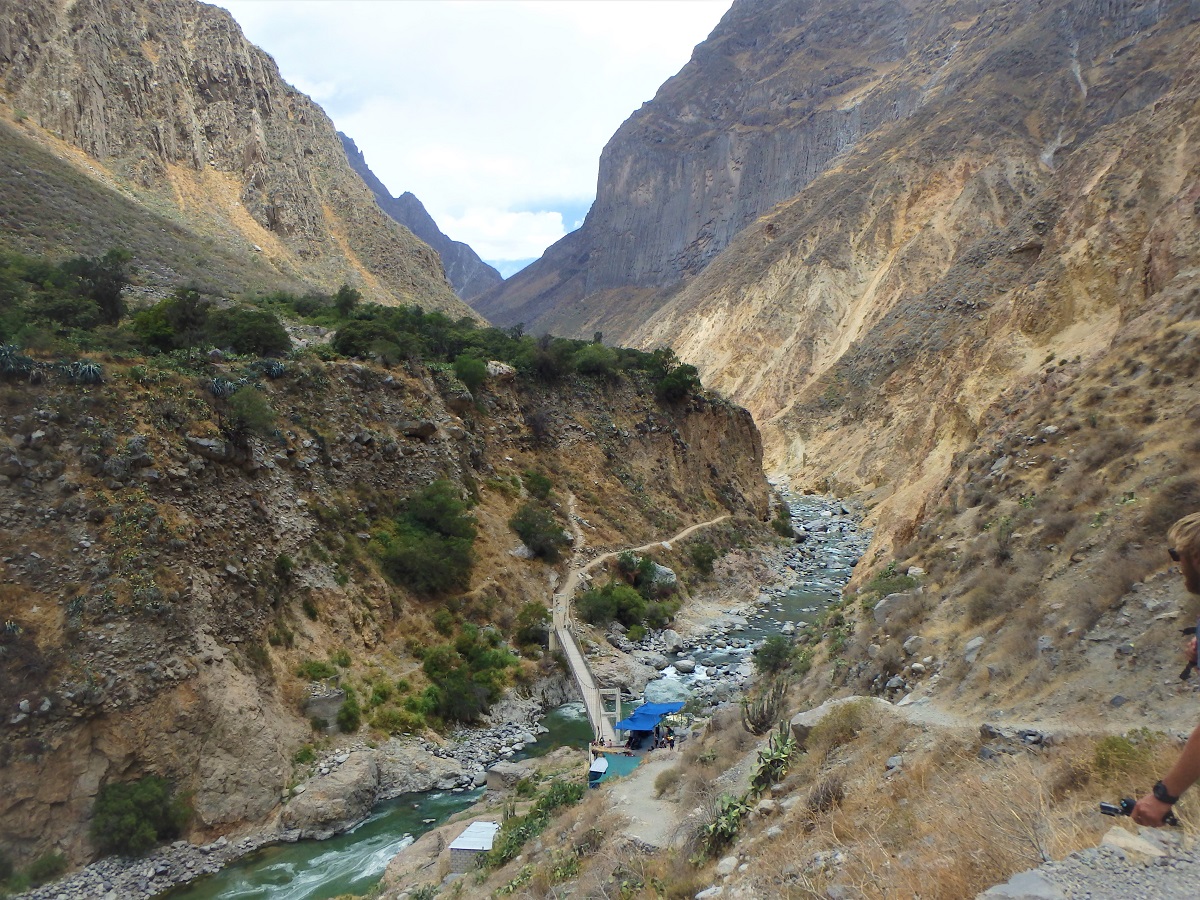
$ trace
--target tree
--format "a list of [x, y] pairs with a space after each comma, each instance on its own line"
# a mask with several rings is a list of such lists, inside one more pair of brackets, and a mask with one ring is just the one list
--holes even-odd
[[100, 791], [95, 802], [90, 832], [102, 852], [129, 855], [140, 855], [164, 839], [177, 836], [190, 817], [191, 811], [186, 800], [174, 797], [169, 784], [163, 779], [156, 776], [147, 776], [134, 782], [106, 784]]
[[130, 262], [133, 256], [126, 250], [113, 248], [100, 258], [78, 257], [63, 265], [63, 269], [78, 277], [86, 296], [96, 302], [100, 312], [100, 319], [103, 324], [117, 325], [126, 312], [123, 290], [130, 282]]
[[334, 296], [334, 305], [339, 317], [343, 319], [348, 318], [360, 301], [362, 296], [358, 290], [347, 284], [342, 284]]

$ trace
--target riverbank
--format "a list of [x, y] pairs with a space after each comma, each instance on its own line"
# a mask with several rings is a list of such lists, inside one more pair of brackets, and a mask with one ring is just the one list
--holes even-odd
[[[493, 708], [489, 727], [458, 730], [443, 744], [417, 737], [390, 740], [379, 746], [357, 741], [326, 750], [313, 761], [305, 778], [292, 789], [271, 823], [200, 846], [181, 840], [139, 860], [103, 859], [61, 880], [21, 895], [21, 900], [108, 898], [112, 900], [148, 900], [219, 870], [238, 859], [270, 845], [342, 834], [365, 820], [378, 803], [406, 794], [434, 791], [462, 794], [485, 783], [485, 770], [495, 762], [520, 756], [546, 731], [540, 722], [549, 709], [575, 697], [569, 678], [547, 679], [525, 697], [510, 697]], [[735, 551], [719, 563], [710, 586], [696, 590], [672, 629], [653, 633], [635, 645], [613, 632], [603, 646], [593, 642], [587, 647], [590, 664], [619, 654], [623, 663], [638, 666], [644, 677], [631, 693], [657, 700], [647, 683], [680, 688], [707, 707], [734, 699], [751, 675], [751, 653], [767, 634], [788, 630], [795, 616], [813, 615], [837, 596], [870, 538], [857, 525], [862, 513], [830, 498], [788, 495], [797, 542], [753, 551]]]

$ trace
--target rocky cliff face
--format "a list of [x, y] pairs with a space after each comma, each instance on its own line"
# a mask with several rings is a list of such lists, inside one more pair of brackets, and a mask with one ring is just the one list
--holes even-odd
[[420, 680], [420, 647], [443, 641], [428, 619], [441, 605], [385, 580], [366, 548], [372, 532], [395, 500], [440, 477], [479, 499], [473, 511], [480, 530], [471, 589], [447, 602], [457, 615], [510, 628], [516, 611], [529, 600], [549, 604], [556, 576], [544, 562], [511, 557], [519, 542], [507, 523], [520, 503], [519, 475], [533, 468], [550, 476], [564, 522], [570, 493], [592, 546], [635, 545], [727, 511], [760, 520], [768, 513], [758, 434], [747, 412], [708, 394], [671, 409], [656, 404], [651, 387], [636, 380], [604, 385], [582, 379], [550, 388], [495, 378], [473, 398], [445, 376], [418, 366], [398, 370], [312, 360], [290, 364], [285, 377], [261, 386], [278, 416], [279, 434], [247, 452], [228, 453], [202, 383], [230, 369], [222, 362], [203, 375], [155, 365], [106, 364], [106, 382], [85, 392], [68, 384], [1, 383], [6, 448], [0, 455], [0, 537], [6, 550], [0, 573], [0, 694], [5, 702], [0, 740], [0, 841], [20, 863], [55, 849], [78, 861], [88, 857], [87, 816], [102, 784], [157, 773], [193, 794], [198, 833], [211, 836], [271, 816], [292, 773], [292, 754], [311, 734], [299, 664], [345, 650], [355, 677]]
[[[1007, 388], [1044, 377], [1038, 366], [1049, 356], [1090, 363], [1108, 354], [1135, 320], [1195, 318], [1177, 299], [1191, 289], [1198, 251], [1191, 227], [1198, 181], [1190, 157], [1197, 120], [1196, 45], [1200, 4], [1075, 1], [1042, 5], [923, 2], [852, 14], [843, 3], [738, 2], [690, 64], [620, 130], [606, 149], [598, 203], [586, 226], [478, 305], [489, 316], [580, 335], [594, 332], [646, 347], [667, 343], [750, 409], [763, 425], [768, 468], [813, 482], [880, 491], [883, 518], [918, 519], [933, 485], [949, 473], [954, 453], [978, 441], [985, 412]], [[641, 210], [652, 203], [671, 212], [651, 225]]]
[[418, 198], [409, 191], [394, 197], [368, 166], [364, 155], [351, 138], [339, 132], [339, 137], [352, 168], [359, 174], [374, 196], [381, 209], [437, 252], [442, 261], [446, 274], [457, 294], [465, 300], [470, 300], [504, 281], [499, 272], [484, 262], [469, 245], [451, 239], [442, 232]]
[[227, 251], [262, 255], [278, 273], [333, 289], [345, 281], [357, 285], [367, 298], [384, 303], [416, 303], [461, 315], [466, 311], [449, 288], [435, 254], [383, 214], [347, 163], [333, 125], [317, 105], [282, 81], [272, 58], [247, 42], [226, 11], [189, 0], [55, 3], [48, 0], [0, 2], [0, 88], [5, 103], [27, 134], [89, 174], [171, 217]]

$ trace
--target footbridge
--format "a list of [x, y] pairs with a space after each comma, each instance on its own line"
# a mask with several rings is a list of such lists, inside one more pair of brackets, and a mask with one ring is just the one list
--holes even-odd
[[[554, 593], [550, 639], [550, 649], [562, 652], [582, 697], [596, 741], [617, 743], [615, 723], [622, 719], [619, 688], [602, 688], [598, 686], [576, 639], [571, 614], [571, 603], [584, 574], [598, 567], [624, 551], [611, 551], [581, 564], [584, 537], [575, 512], [575, 498], [573, 494], [568, 496], [568, 512], [575, 539], [575, 550], [570, 571], [561, 589]], [[630, 552], [645, 552], [685, 538], [696, 531], [716, 524], [731, 517], [727, 514], [715, 519], [688, 527], [671, 538], [631, 548]]]

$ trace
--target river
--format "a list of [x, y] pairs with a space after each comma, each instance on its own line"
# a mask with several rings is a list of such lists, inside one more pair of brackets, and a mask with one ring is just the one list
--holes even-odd
[[[350, 831], [324, 841], [309, 840], [269, 846], [228, 865], [219, 872], [163, 895], [171, 900], [325, 900], [345, 894], [363, 894], [378, 882], [390, 859], [420, 836], [476, 802], [483, 793], [483, 788], [470, 791], [411, 794], [377, 804], [369, 818]], [[540, 756], [560, 746], [585, 747], [592, 732], [582, 703], [570, 703], [550, 711], [541, 722], [548, 730], [513, 758], [518, 759]]]
[[668, 702], [688, 699], [700, 682], [737, 673], [750, 674], [752, 647], [767, 637], [817, 619], [830, 605], [838, 602], [856, 564], [870, 542], [870, 533], [859, 529], [857, 517], [845, 512], [839, 500], [817, 495], [788, 496], [793, 527], [804, 529], [805, 539], [787, 552], [779, 586], [763, 589], [745, 615], [737, 618], [732, 626], [697, 642], [695, 646], [668, 657], [674, 659], [689, 658], [697, 664], [694, 673], [680, 674], [673, 665], [662, 671], [662, 676], [648, 684], [644, 693], [646, 702]]
[[[235, 862], [215, 874], [166, 894], [168, 900], [324, 900], [345, 894], [363, 894], [377, 883], [392, 856], [419, 836], [475, 802], [484, 789], [457, 793], [443, 792], [409, 795], [378, 804], [368, 819], [349, 832], [324, 841], [308, 841], [270, 846]], [[750, 645], [793, 624], [812, 620], [831, 603], [837, 601], [869, 539], [850, 516], [841, 514], [838, 502], [824, 497], [790, 497], [793, 524], [807, 529], [807, 540], [788, 552], [782, 587], [764, 591], [742, 621], [723, 637], [713, 635], [685, 654], [697, 663], [696, 673], [681, 676], [672, 666], [647, 686], [645, 697], [650, 703], [688, 698], [695, 683], [750, 665]], [[585, 747], [593, 734], [582, 703], [570, 703], [550, 711], [542, 722], [547, 731], [513, 758], [537, 757], [561, 746]], [[728, 646], [738, 641], [743, 647]]]

